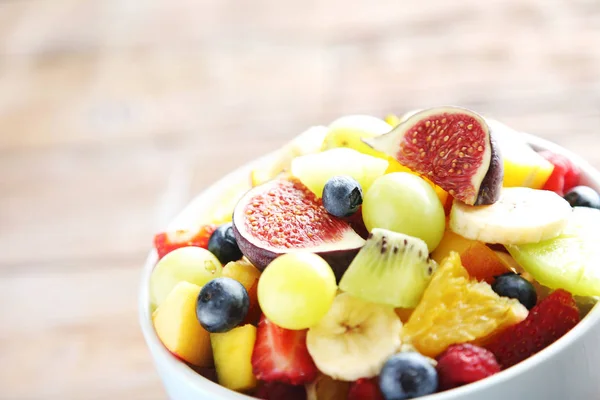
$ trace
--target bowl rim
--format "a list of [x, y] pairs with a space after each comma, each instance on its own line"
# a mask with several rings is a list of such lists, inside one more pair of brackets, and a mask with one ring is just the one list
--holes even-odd
[[[254, 397], [232, 391], [204, 377], [169, 352], [162, 344], [155, 331], [152, 323], [149, 290], [149, 279], [158, 257], [154, 249], [149, 252], [143, 268], [138, 296], [138, 316], [142, 332], [155, 364], [160, 364], [182, 378], [196, 393], [205, 392], [224, 400], [233, 400], [254, 399]], [[600, 305], [596, 304], [588, 314], [570, 331], [554, 343], [533, 356], [512, 367], [492, 376], [477, 382], [447, 391], [426, 396], [421, 399], [442, 400], [460, 400], [462, 395], [476, 394], [491, 386], [498, 385], [515, 377], [538, 364], [542, 364], [561, 352], [566, 351], [577, 343], [576, 339], [581, 337], [595, 325], [600, 323]], [[184, 226], [188, 215], [193, 215], [203, 203], [217, 196], [232, 182], [239, 182], [246, 178], [252, 169], [261, 163], [270, 161], [278, 156], [278, 151], [273, 151], [245, 164], [226, 175], [197, 195], [173, 220], [166, 228], [174, 229]], [[566, 156], [581, 169], [584, 183], [600, 190], [600, 172], [579, 156], [557, 144], [528, 133], [518, 132], [521, 137], [536, 150], [548, 150]]]

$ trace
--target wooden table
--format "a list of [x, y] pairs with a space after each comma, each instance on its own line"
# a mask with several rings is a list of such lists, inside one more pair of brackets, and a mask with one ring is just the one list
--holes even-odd
[[7, 0], [0, 2], [0, 352], [0, 399], [162, 399], [166, 398], [138, 330], [136, 299], [141, 266], [154, 234], [199, 191], [226, 172], [278, 146], [311, 124], [326, 123], [345, 113], [369, 113], [377, 115], [445, 103], [460, 104], [495, 117], [519, 129], [536, 133], [578, 152], [600, 168], [600, 4], [596, 0], [380, 1], [332, 1], [132, 0]]

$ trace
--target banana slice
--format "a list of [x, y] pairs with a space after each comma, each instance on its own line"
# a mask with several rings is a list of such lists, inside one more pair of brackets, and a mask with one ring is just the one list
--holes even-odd
[[553, 192], [520, 187], [504, 188], [500, 198], [495, 204], [487, 206], [469, 206], [457, 201], [454, 202], [451, 213], [449, 225], [451, 230], [465, 238], [482, 241], [486, 243], [497, 243], [507, 245], [513, 244], [518, 245], [538, 242], [554, 238], [561, 234], [567, 223], [572, 209], [568, 202]]
[[401, 339], [402, 323], [395, 313], [393, 307], [366, 302], [344, 292], [336, 297], [330, 310], [318, 324], [307, 331], [307, 347], [316, 365], [321, 372], [337, 380], [352, 381], [362, 378], [369, 378], [378, 375], [387, 358], [399, 350], [401, 346]]

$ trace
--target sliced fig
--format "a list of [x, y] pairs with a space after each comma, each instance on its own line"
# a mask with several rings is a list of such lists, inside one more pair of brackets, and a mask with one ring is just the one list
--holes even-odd
[[389, 133], [363, 140], [374, 149], [385, 153], [395, 158], [403, 165], [428, 178], [446, 191], [455, 198], [469, 205], [485, 205], [492, 204], [498, 200], [502, 186], [503, 176], [503, 165], [500, 154], [492, 136], [491, 131], [483, 117], [472, 111], [460, 107], [448, 106], [422, 110], [410, 116]]
[[242, 252], [256, 267], [262, 270], [276, 257], [285, 253], [308, 251], [318, 254], [329, 263], [339, 279], [365, 241], [351, 227], [348, 223], [327, 213], [320, 200], [297, 179], [277, 179], [251, 189], [238, 203], [233, 213], [233, 224], [235, 237]]

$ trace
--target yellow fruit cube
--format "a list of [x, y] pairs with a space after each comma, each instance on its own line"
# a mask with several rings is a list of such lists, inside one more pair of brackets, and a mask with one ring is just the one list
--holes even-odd
[[218, 381], [223, 386], [236, 391], [244, 392], [256, 387], [257, 380], [252, 371], [251, 359], [254, 346], [256, 339], [256, 327], [250, 324], [235, 328], [225, 333], [214, 333], [210, 335]]
[[210, 340], [210, 335], [199, 323], [196, 316], [196, 303], [201, 287], [188, 282], [182, 281], [175, 286], [163, 302], [153, 314], [153, 321], [156, 332], [163, 344], [168, 350], [179, 358], [193, 365], [203, 367], [212, 366], [212, 350]]
[[226, 264], [222, 271], [222, 277], [228, 277], [234, 279], [239, 282], [245, 287], [247, 291], [250, 291], [262, 273], [251, 263], [247, 259], [242, 259], [238, 261], [233, 261]]

